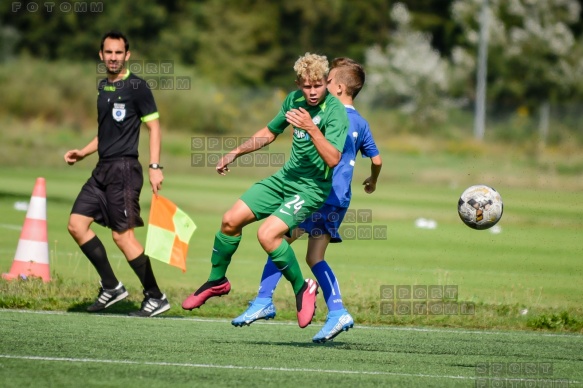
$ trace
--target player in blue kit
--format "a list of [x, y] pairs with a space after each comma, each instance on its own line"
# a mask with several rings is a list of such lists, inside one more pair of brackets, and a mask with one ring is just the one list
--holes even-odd
[[[376, 184], [382, 165], [382, 160], [369, 128], [368, 123], [353, 106], [353, 101], [364, 85], [365, 74], [361, 65], [348, 58], [338, 58], [333, 61], [328, 78], [328, 91], [335, 96], [345, 105], [350, 124], [341, 160], [334, 170], [332, 189], [324, 205], [293, 230], [289, 242], [293, 242], [307, 231], [309, 238], [306, 260], [322, 289], [329, 312], [324, 327], [313, 338], [313, 342], [325, 342], [332, 339], [340, 333], [353, 327], [354, 323], [353, 319], [343, 305], [338, 282], [332, 270], [324, 258], [329, 243], [337, 243], [342, 241], [338, 231], [351, 201], [351, 186], [356, 156], [359, 150], [363, 157], [371, 157], [371, 175], [363, 183], [365, 192], [370, 194], [376, 190]], [[263, 272], [257, 297], [245, 312], [232, 321], [233, 326], [249, 325], [257, 320], [274, 318], [276, 313], [272, 298], [273, 293], [282, 275], [269, 256]]]

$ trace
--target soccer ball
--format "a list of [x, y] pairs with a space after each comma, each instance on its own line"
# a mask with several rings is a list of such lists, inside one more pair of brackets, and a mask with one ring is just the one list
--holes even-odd
[[462, 221], [468, 226], [474, 229], [481, 230], [487, 229], [493, 226], [501, 219], [503, 212], [503, 203], [500, 194], [494, 189], [485, 185], [475, 185], [466, 189], [461, 195], [458, 202], [458, 213]]

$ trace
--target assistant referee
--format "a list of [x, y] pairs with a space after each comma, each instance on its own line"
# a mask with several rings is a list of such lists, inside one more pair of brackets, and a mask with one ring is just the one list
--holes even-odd
[[151, 91], [143, 79], [131, 73], [124, 65], [130, 59], [129, 42], [121, 32], [111, 31], [103, 36], [99, 53], [107, 71], [107, 77], [99, 82], [97, 103], [98, 121], [98, 135], [82, 149], [69, 150], [63, 157], [70, 166], [96, 152], [99, 158], [90, 178], [83, 186], [72, 208], [68, 225], [69, 232], [98, 272], [101, 279], [101, 285], [96, 301], [86, 309], [90, 312], [100, 311], [127, 297], [128, 292], [113, 272], [103, 244], [90, 227], [93, 222], [111, 229], [113, 239], [138, 277], [144, 289], [144, 298], [140, 311], [130, 312], [130, 315], [147, 317], [157, 315], [168, 310], [170, 306], [166, 296], [160, 291], [152, 269], [149, 257], [144, 254], [144, 248], [135, 237], [134, 228], [144, 225], [140, 212], [139, 198], [143, 183], [143, 170], [138, 158], [138, 148], [141, 123], [145, 123], [150, 133], [150, 148], [149, 180], [155, 196], [161, 188], [163, 176], [160, 160], [161, 136], [158, 111]]

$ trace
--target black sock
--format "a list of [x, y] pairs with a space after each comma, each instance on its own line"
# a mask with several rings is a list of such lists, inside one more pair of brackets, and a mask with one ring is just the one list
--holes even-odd
[[149, 257], [143, 253], [135, 259], [129, 262], [130, 266], [134, 271], [139, 279], [144, 289], [144, 291], [148, 293], [150, 297], [157, 299], [162, 298], [162, 294], [158, 286], [154, 275]]
[[108, 260], [105, 248], [96, 234], [96, 236], [79, 247], [93, 265], [97, 271], [101, 279], [102, 287], [106, 289], [113, 289], [118, 286], [119, 282], [114, 273]]

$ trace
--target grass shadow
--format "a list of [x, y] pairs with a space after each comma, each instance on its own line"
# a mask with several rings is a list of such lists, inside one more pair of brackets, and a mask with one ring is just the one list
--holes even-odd
[[[329, 347], [337, 347], [341, 348], [346, 347], [347, 343], [338, 341], [328, 341], [324, 343], [304, 342], [291, 341], [287, 342], [280, 341], [276, 342], [262, 341], [245, 341], [237, 340], [236, 343], [244, 343], [252, 345], [269, 346], [274, 346], [299, 347], [303, 348], [322, 347], [322, 346]], [[217, 343], [229, 343], [229, 341], [211, 341]]]
[[[95, 313], [102, 314], [126, 314], [133, 311], [139, 310], [140, 307], [137, 303], [129, 301], [120, 301], [109, 307]], [[94, 303], [92, 302], [79, 302], [71, 305], [67, 308], [66, 312], [87, 312], [88, 307]], [[95, 314], [94, 312], [89, 314]]]

